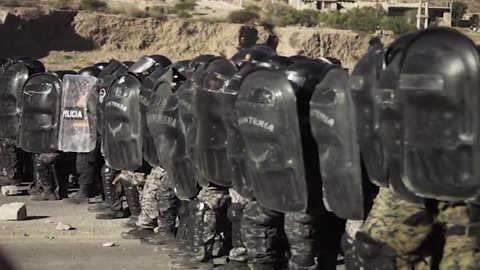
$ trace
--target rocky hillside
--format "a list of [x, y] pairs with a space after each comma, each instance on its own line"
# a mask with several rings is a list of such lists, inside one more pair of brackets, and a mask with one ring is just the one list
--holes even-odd
[[[106, 61], [113, 57], [124, 60], [137, 60], [141, 55], [154, 53], [163, 54], [175, 60], [188, 59], [198, 55], [208, 53], [220, 54], [230, 57], [239, 47], [266, 42], [277, 46], [278, 53], [290, 55], [300, 52], [312, 57], [331, 56], [339, 58], [346, 67], [352, 67], [368, 46], [370, 36], [341, 30], [306, 28], [302, 29], [294, 27], [269, 29], [259, 26], [249, 26], [221, 23], [190, 22], [181, 20], [162, 21], [150, 18], [144, 19], [120, 17], [122, 16], [78, 12], [29, 9], [15, 9], [3, 14], [3, 21], [0, 25], [0, 35], [6, 40], [0, 43], [0, 56], [32, 56], [43, 59], [49, 69], [80, 68], [99, 61]], [[390, 42], [388, 36], [384, 42]]]
[[205, 53], [212, 53], [231, 56], [239, 47], [268, 42], [277, 46], [278, 52], [289, 55], [302, 51], [309, 56], [323, 56], [327, 55], [340, 58], [347, 66], [351, 66], [367, 47], [370, 37], [346, 31], [325, 29], [299, 28], [291, 27], [272, 30], [259, 26], [249, 26], [221, 23], [190, 22], [181, 20], [162, 21], [150, 18], [142, 19], [91, 13], [29, 9], [16, 9], [4, 14], [4, 22], [0, 26], [0, 35], [9, 40], [0, 44], [0, 52], [5, 56], [22, 56], [26, 55], [43, 58], [55, 68], [76, 68], [78, 61], [91, 63], [100, 60], [106, 60], [111, 57], [117, 57], [123, 59], [137, 59], [141, 54], [156, 53], [167, 55], [173, 59], [187, 59]]

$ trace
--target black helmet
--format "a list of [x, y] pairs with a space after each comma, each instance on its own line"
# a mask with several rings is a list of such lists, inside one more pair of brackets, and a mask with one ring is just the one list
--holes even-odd
[[264, 61], [276, 55], [276, 52], [270, 47], [266, 45], [261, 44], [257, 44], [248, 49], [245, 49], [241, 50], [231, 57], [230, 60], [231, 61], [238, 67], [239, 67], [245, 62], [252, 62], [252, 63]]
[[265, 61], [260, 61], [255, 63], [255, 65], [272, 69], [283, 69], [287, 67], [293, 63], [293, 59], [292, 61], [289, 57], [278, 55], [274, 55], [267, 60]]
[[124, 66], [128, 69], [129, 68], [135, 64], [135, 62], [131, 61], [124, 61], [122, 62]]
[[288, 57], [293, 61], [295, 62], [301, 60], [312, 59], [308, 57], [303, 55], [295, 55]]
[[94, 66], [90, 67], [88, 67], [84, 68], [79, 71], [78, 72], [79, 75], [87, 75], [95, 77], [98, 77], [101, 71], [100, 69]]
[[302, 60], [298, 60], [291, 65], [287, 67], [284, 71], [286, 75], [288, 80], [295, 86], [294, 89], [304, 89], [308, 91], [313, 91], [316, 85], [323, 79], [326, 74], [333, 66], [324, 62], [311, 59], [306, 59]]
[[97, 63], [92, 66], [96, 68], [97, 68], [101, 70], [102, 70], [109, 64], [105, 62], [99, 62], [101, 63]]
[[188, 69], [192, 71], [198, 70], [197, 69], [201, 66], [207, 66], [212, 60], [216, 58], [216, 55], [206, 54], [205, 55], [201, 55], [197, 57], [192, 59], [189, 63]]
[[170, 59], [162, 55], [158, 55], [157, 54], [153, 55], [150, 55], [149, 57], [155, 60], [158, 64], [162, 65], [164, 68], [171, 65], [172, 63]]
[[320, 57], [319, 60], [324, 62], [328, 64], [340, 66], [341, 68], [342, 64], [341, 61], [339, 59], [332, 57], [330, 57], [326, 56], [328, 57]]
[[386, 48], [385, 53], [385, 64], [387, 65], [395, 58], [397, 54], [404, 51], [408, 44], [414, 37], [415, 35], [419, 33], [418, 30], [417, 32], [413, 32], [405, 34], [397, 38]]
[[57, 74], [57, 75], [61, 80], [66, 75], [71, 75], [78, 74], [75, 71], [71, 70], [58, 70], [53, 72], [56, 74]]
[[121, 62], [117, 60], [113, 59], [109, 61], [108, 65], [103, 68], [98, 76], [100, 78], [104, 78], [111, 75], [116, 74], [122, 74], [126, 73], [126, 66]]
[[154, 55], [150, 56], [143, 56], [132, 65], [128, 68], [128, 71], [139, 76], [143, 78], [149, 75], [150, 74], [159, 67], [164, 68], [170, 65], [171, 61], [167, 58], [163, 56], [157, 55]]
[[31, 75], [42, 72], [45, 72], [45, 67], [41, 61], [31, 58], [27, 57], [23, 57], [15, 60], [17, 61], [15, 62], [19, 62], [25, 65], [29, 71], [30, 76]]
[[178, 83], [186, 80], [187, 76], [187, 70], [189, 66], [189, 64], [191, 60], [183, 60], [175, 63], [170, 66], [173, 72], [173, 81], [176, 83]]
[[277, 54], [275, 50], [271, 47], [265, 44], [256, 44], [249, 48], [250, 50], [255, 51], [259, 51], [263, 53], [268, 55], [273, 56]]
[[232, 77], [237, 71], [237, 69], [235, 65], [230, 61], [224, 58], [219, 58], [214, 60], [208, 65], [208, 66], [205, 71], [214, 73], [219, 74], [220, 74], [225, 77], [228, 78]]

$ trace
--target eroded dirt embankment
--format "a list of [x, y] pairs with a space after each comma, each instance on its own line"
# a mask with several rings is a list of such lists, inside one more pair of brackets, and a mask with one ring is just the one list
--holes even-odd
[[134, 60], [144, 53], [160, 53], [175, 59], [187, 59], [205, 53], [211, 53], [231, 56], [239, 47], [266, 42], [276, 45], [279, 53], [290, 55], [300, 52], [312, 57], [331, 56], [339, 58], [347, 67], [351, 67], [367, 48], [370, 36], [347, 31], [318, 28], [300, 28], [294, 27], [267, 29], [261, 26], [250, 26], [222, 23], [189, 22], [181, 20], [166, 20], [129, 18], [121, 16], [79, 12], [30, 9], [15, 9], [3, 14], [3, 22], [0, 26], [0, 35], [4, 38], [4, 42], [0, 43], [0, 55], [5, 56], [32, 56], [44, 59], [50, 68], [77, 68], [85, 64], [106, 60], [111, 57]]

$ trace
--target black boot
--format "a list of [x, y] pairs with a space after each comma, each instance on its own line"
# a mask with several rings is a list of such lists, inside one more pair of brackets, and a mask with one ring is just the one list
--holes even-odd
[[60, 200], [55, 191], [55, 181], [52, 173], [48, 165], [40, 158], [40, 154], [34, 154], [34, 160], [33, 169], [35, 185], [38, 187], [42, 186], [43, 191], [32, 197], [33, 202], [34, 201]]
[[74, 204], [88, 204], [90, 193], [90, 185], [89, 185], [84, 184], [79, 186], [79, 190], [77, 194], [72, 197], [67, 199], [66, 201], [69, 203]]
[[128, 207], [132, 216], [139, 216], [141, 212], [141, 208], [139, 199], [139, 194], [137, 189], [134, 185], [129, 182], [125, 181], [122, 181], [122, 186], [123, 186], [126, 199]]
[[180, 258], [172, 261], [168, 266], [173, 269], [210, 269], [214, 268], [214, 267], [213, 263], [209, 262], [205, 263], [196, 261], [194, 258], [188, 257], [182, 257]]
[[105, 202], [101, 202], [88, 207], [87, 210], [90, 212], [102, 212], [107, 211], [107, 210], [111, 205]]
[[249, 270], [248, 264], [245, 262], [238, 261], [234, 260], [230, 260], [227, 264], [220, 266], [219, 266], [214, 269], [221, 270]]
[[106, 209], [115, 204], [120, 200], [121, 200], [120, 196], [120, 192], [117, 191], [115, 184], [113, 184], [113, 180], [116, 174], [116, 170], [110, 168], [105, 164], [102, 169], [102, 182], [103, 190], [105, 197], [105, 201], [102, 203], [96, 204], [92, 206], [88, 207], [88, 211], [93, 212], [99, 212], [106, 211]]
[[120, 200], [119, 202], [114, 205], [108, 206], [103, 212], [96, 214], [95, 218], [97, 219], [108, 220], [114, 219], [125, 218], [125, 213]]
[[153, 228], [143, 228], [139, 227], [126, 232], [124, 232], [121, 234], [122, 238], [127, 239], [140, 239], [144, 237], [148, 237], [154, 234], [154, 232]]
[[139, 227], [135, 224], [138, 222], [138, 216], [131, 215], [126, 222], [122, 222], [121, 226], [124, 228], [135, 228]]
[[34, 195], [38, 195], [42, 193], [43, 191], [43, 189], [40, 182], [34, 180], [34, 182], [29, 186], [29, 190], [27, 192], [28, 194], [33, 196]]
[[174, 233], [160, 230], [158, 232], [152, 235], [149, 235], [140, 239], [141, 244], [152, 245], [166, 245], [172, 242], [176, 241]]
[[31, 201], [44, 201], [55, 200], [59, 200], [59, 198], [55, 192], [51, 190], [47, 189], [48, 190], [45, 190], [39, 194], [36, 195], [32, 197]]

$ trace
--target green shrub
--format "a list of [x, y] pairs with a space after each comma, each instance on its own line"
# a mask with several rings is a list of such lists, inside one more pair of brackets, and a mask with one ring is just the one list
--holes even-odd
[[185, 18], [190, 18], [191, 16], [189, 12], [185, 10], [179, 10], [181, 11], [176, 11], [177, 16], [180, 18], [187, 19]]
[[104, 1], [100, 0], [81, 0], [79, 6], [80, 9], [82, 10], [86, 10], [101, 11], [106, 9], [108, 5]]
[[165, 20], [167, 17], [168, 12], [169, 12], [167, 8], [165, 7], [154, 6], [154, 7], [149, 8], [148, 13], [149, 16], [153, 18]]
[[347, 14], [338, 12], [339, 11], [336, 11], [332, 12], [322, 13], [319, 18], [322, 23], [329, 27], [341, 29], [346, 29], [347, 27], [347, 21], [348, 17]]
[[375, 32], [375, 31], [380, 24], [383, 14], [380, 14], [377, 9], [369, 7], [364, 8], [356, 8], [351, 10], [347, 12], [347, 16], [346, 27], [351, 30], [369, 33]]
[[456, 20], [458, 20], [462, 19], [468, 8], [468, 5], [460, 1], [453, 1], [452, 6], [452, 18]]
[[288, 6], [284, 5], [276, 5], [269, 7], [263, 17], [263, 23], [268, 25], [283, 26], [294, 25], [311, 26], [315, 26], [319, 24], [319, 20], [320, 12], [313, 10], [297, 10]]
[[232, 23], [241, 23], [241, 24], [254, 22], [260, 19], [260, 15], [257, 13], [251, 10], [245, 9], [240, 10], [232, 11], [228, 16], [228, 21]]
[[293, 14], [294, 18], [295, 24], [301, 24], [299, 25], [310, 27], [315, 26], [319, 24], [319, 12], [314, 10], [301, 10]]
[[415, 26], [409, 23], [408, 22], [407, 18], [403, 17], [385, 17], [382, 23], [383, 28], [390, 30], [396, 35], [398, 35], [417, 30], [416, 29]]
[[195, 9], [196, 5], [196, 1], [194, 0], [182, 0], [174, 5], [174, 9], [176, 12], [177, 13], [183, 11], [192, 11]]

